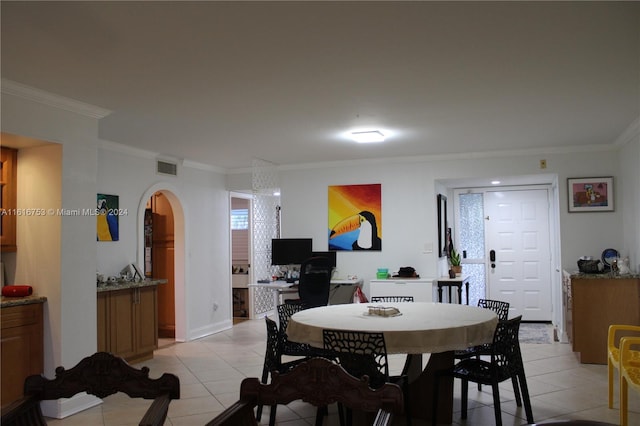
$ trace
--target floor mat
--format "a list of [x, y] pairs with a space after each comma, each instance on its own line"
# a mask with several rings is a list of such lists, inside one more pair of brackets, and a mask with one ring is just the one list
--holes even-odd
[[520, 343], [541, 344], [551, 344], [554, 340], [554, 331], [553, 326], [549, 323], [521, 323], [519, 333], [519, 339]]

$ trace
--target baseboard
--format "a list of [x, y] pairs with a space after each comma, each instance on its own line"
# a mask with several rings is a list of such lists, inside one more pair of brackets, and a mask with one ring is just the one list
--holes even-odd
[[208, 336], [232, 328], [233, 324], [232, 320], [224, 320], [224, 321], [196, 329], [192, 330], [188, 333], [187, 341], [188, 341]]
[[103, 402], [101, 399], [83, 392], [69, 398], [64, 398], [57, 400], [49, 400], [41, 402], [41, 408], [44, 416], [58, 419], [62, 419], [100, 404]]

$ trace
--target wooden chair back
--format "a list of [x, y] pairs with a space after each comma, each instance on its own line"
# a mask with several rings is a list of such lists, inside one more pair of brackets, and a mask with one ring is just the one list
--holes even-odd
[[165, 372], [159, 379], [149, 379], [149, 368], [145, 367], [138, 369], [130, 366], [124, 359], [105, 352], [98, 352], [82, 360], [75, 366], [68, 370], [61, 366], [55, 369], [56, 379], [48, 379], [40, 375], [32, 375], [25, 379], [24, 391], [25, 397], [2, 410], [2, 426], [20, 426], [47, 425], [41, 412], [39, 402], [43, 400], [53, 400], [61, 398], [69, 398], [82, 391], [102, 398], [118, 392], [122, 392], [133, 398], [154, 399], [139, 425], [162, 425], [166, 419], [170, 400], [180, 398], [180, 388], [179, 377]]
[[252, 409], [259, 404], [267, 405], [286, 404], [300, 399], [317, 407], [322, 407], [339, 402], [355, 411], [378, 413], [373, 424], [382, 426], [391, 425], [393, 414], [401, 414], [403, 410], [403, 396], [401, 388], [394, 384], [388, 383], [375, 390], [369, 387], [368, 378], [359, 379], [350, 375], [340, 366], [323, 358], [313, 358], [299, 364], [289, 372], [282, 374], [274, 372], [271, 383], [267, 385], [260, 383], [259, 378], [247, 378], [242, 381], [239, 400], [207, 424], [207, 426], [253, 426], [257, 425]]

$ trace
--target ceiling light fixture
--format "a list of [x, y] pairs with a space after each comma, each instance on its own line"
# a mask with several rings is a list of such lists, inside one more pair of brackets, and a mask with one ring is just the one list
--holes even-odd
[[495, 180], [491, 181], [491, 184], [493, 185], [497, 185], [501, 183], [502, 182], [498, 180]]
[[367, 131], [351, 132], [351, 136], [353, 140], [359, 143], [365, 143], [382, 142], [386, 139], [383, 133], [377, 130]]

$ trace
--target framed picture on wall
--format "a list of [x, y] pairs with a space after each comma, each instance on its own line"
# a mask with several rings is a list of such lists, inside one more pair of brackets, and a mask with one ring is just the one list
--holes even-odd
[[613, 177], [588, 177], [586, 178], [568, 178], [568, 212], [609, 212], [614, 210]]

